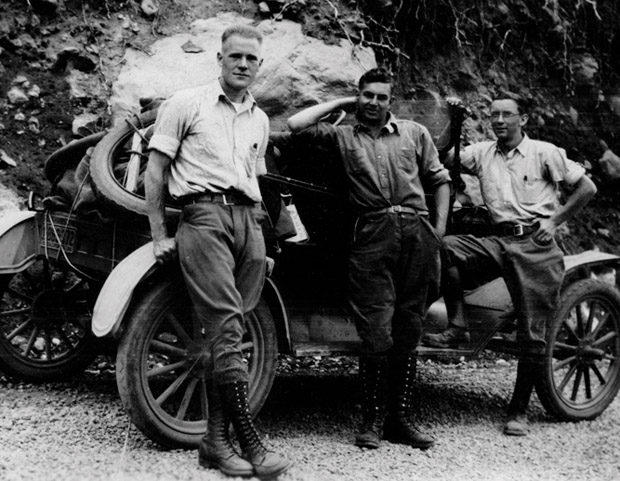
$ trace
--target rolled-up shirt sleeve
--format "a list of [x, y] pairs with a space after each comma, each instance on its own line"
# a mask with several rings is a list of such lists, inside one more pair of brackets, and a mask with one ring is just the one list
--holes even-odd
[[154, 129], [154, 133], [149, 142], [148, 148], [162, 153], [173, 159], [175, 158], [185, 135], [185, 128], [188, 124], [187, 119], [192, 110], [190, 105], [182, 101], [182, 96], [175, 99], [168, 99], [160, 106], [156, 120]]
[[569, 185], [573, 185], [579, 181], [585, 174], [585, 169], [583, 166], [572, 160], [568, 159], [565, 150], [561, 148], [553, 148], [548, 156], [547, 167], [550, 173], [552, 180], [556, 182], [563, 182]]
[[459, 164], [459, 171], [465, 174], [473, 175], [477, 175], [477, 170], [474, 151], [475, 151], [475, 144], [467, 146], [460, 151], [459, 156], [460, 163]]
[[331, 124], [324, 122], [318, 122], [312, 125], [311, 125], [300, 131], [293, 134], [293, 138], [298, 141], [310, 143], [318, 140], [322, 142], [323, 144], [328, 143], [331, 145], [337, 145], [337, 135], [336, 128]]

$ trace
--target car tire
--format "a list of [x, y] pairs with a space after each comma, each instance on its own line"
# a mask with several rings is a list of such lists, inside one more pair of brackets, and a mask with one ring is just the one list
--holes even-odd
[[97, 290], [70, 271], [50, 266], [47, 260], [40, 259], [24, 271], [11, 276], [1, 276], [0, 281], [0, 370], [17, 378], [33, 382], [42, 382], [62, 380], [82, 371], [93, 361], [100, 351], [97, 340], [91, 331], [92, 308]]
[[[205, 342], [202, 328], [196, 325], [191, 312], [191, 303], [180, 275], [174, 280], [155, 281], [129, 313], [118, 350], [116, 363], [118, 388], [122, 402], [132, 421], [148, 438], [167, 448], [195, 449], [207, 428], [206, 370], [204, 362]], [[271, 389], [276, 372], [277, 352], [277, 341], [275, 327], [271, 311], [263, 299], [246, 320], [247, 331], [244, 340], [244, 353], [248, 362], [249, 382], [249, 399], [251, 414], [256, 415], [263, 405]]]
[[594, 419], [606, 409], [616, 396], [620, 387], [620, 294], [616, 288], [595, 279], [584, 279], [569, 285], [562, 293], [558, 309], [547, 330], [547, 343], [543, 375], [540, 383], [536, 386], [539, 399], [548, 412], [565, 421], [577, 421]]
[[[115, 168], [121, 163], [127, 161], [130, 154], [132, 139], [137, 130], [146, 128], [154, 124], [157, 114], [157, 110], [151, 110], [127, 119], [109, 132], [96, 146], [92, 155], [90, 163], [90, 172], [95, 190], [108, 206], [123, 212], [143, 215], [147, 215], [146, 201], [144, 196], [126, 189], [115, 173]], [[178, 217], [181, 209], [169, 204], [166, 208], [166, 215], [167, 219]]]

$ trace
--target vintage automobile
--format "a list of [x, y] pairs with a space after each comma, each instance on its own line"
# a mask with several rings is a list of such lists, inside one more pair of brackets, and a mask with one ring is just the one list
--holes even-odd
[[[29, 209], [0, 218], [0, 371], [35, 382], [65, 378], [87, 367], [104, 347], [116, 352], [116, 376], [121, 400], [133, 423], [148, 437], [167, 448], [194, 448], [206, 427], [205, 341], [203, 328], [195, 321], [178, 266], [155, 264], [139, 179], [147, 159], [144, 150], [157, 111], [149, 111], [128, 119], [116, 128], [72, 142], [50, 156], [44, 171], [55, 187], [44, 201], [31, 194]], [[348, 213], [340, 191], [341, 176], [330, 152], [318, 146], [299, 146], [285, 134], [273, 137], [269, 173], [264, 180], [265, 197], [275, 199], [270, 212], [272, 218], [291, 206], [280, 205], [281, 198], [294, 204], [308, 236], [285, 239], [275, 235], [276, 268], [266, 280], [259, 306], [248, 316], [243, 347], [250, 373], [250, 402], [253, 415], [263, 406], [274, 380], [279, 353], [294, 356], [356, 355], [360, 343], [345, 301]], [[600, 281], [601, 274], [619, 264], [619, 257], [601, 252], [590, 251], [565, 256], [566, 276], [557, 313], [548, 321], [547, 344], [543, 379], [536, 389], [543, 406], [558, 419], [576, 421], [597, 418], [613, 400], [620, 388], [620, 295], [614, 283]], [[473, 334], [469, 345], [455, 351], [419, 347], [419, 356], [475, 356], [486, 349], [515, 355], [515, 321], [508, 292], [502, 278], [468, 288], [466, 306]], [[463, 110], [418, 102], [404, 107], [403, 113], [429, 126], [440, 154], [458, 146]], [[484, 229], [484, 222], [467, 222], [480, 207], [464, 207], [452, 213], [451, 231]], [[444, 302], [439, 298], [431, 307], [427, 322], [429, 330], [439, 330], [447, 324]], [[166, 208], [172, 231], [180, 209], [172, 203]], [[68, 202], [57, 195], [70, 174]], [[99, 200], [93, 204], [88, 179], [90, 173]], [[342, 116], [328, 121], [342, 122]]]

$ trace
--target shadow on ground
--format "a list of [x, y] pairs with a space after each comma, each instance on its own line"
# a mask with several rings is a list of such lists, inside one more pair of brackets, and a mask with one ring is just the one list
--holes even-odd
[[[418, 376], [414, 400], [413, 417], [414, 421], [425, 424], [476, 424], [482, 422], [496, 422], [504, 416], [513, 380], [513, 373], [510, 369], [490, 370], [481, 369], [462, 371], [451, 369], [437, 373], [423, 370]], [[309, 374], [299, 375], [290, 374], [276, 377], [271, 393], [259, 416], [260, 423], [275, 431], [290, 430], [290, 426], [302, 422], [311, 425], [317, 434], [333, 430], [335, 425], [346, 431], [356, 429], [360, 416], [358, 377], [354, 374], [322, 376]]]

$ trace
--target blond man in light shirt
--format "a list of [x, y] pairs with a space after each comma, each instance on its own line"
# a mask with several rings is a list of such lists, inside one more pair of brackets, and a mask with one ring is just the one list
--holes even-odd
[[[228, 476], [274, 478], [289, 468], [290, 462], [282, 456], [267, 449], [254, 428], [248, 405], [248, 372], [241, 348], [245, 315], [256, 307], [263, 285], [266, 267], [265, 245], [259, 221], [262, 215], [257, 177], [266, 172], [264, 159], [269, 133], [269, 120], [247, 89], [253, 83], [261, 63], [262, 34], [254, 28], [240, 25], [227, 28], [223, 34], [221, 51], [217, 55], [222, 76], [211, 84], [177, 93], [165, 101], [160, 108], [149, 147], [151, 151], [145, 179], [146, 197], [155, 255], [159, 262], [169, 262], [178, 257], [195, 313], [210, 341], [207, 370], [209, 410], [208, 429], [199, 446], [199, 464], [205, 467], [218, 469]], [[164, 195], [166, 186], [170, 195], [185, 205], [175, 237], [168, 236], [165, 220]], [[241, 448], [241, 456], [236, 451], [228, 434], [232, 422]]]

